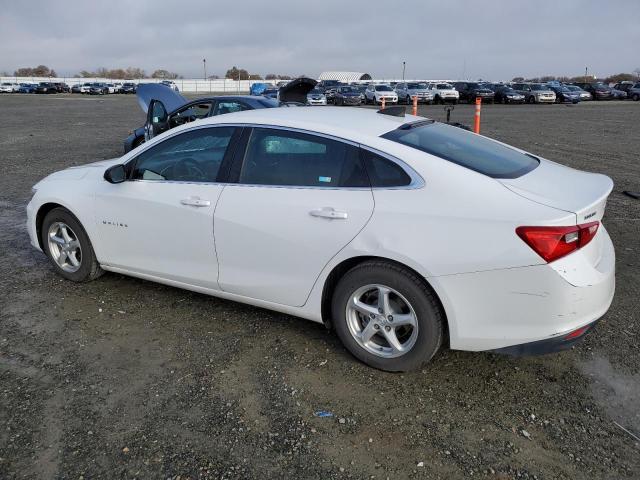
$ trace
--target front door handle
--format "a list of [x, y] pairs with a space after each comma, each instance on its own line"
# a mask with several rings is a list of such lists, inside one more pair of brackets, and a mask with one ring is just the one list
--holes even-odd
[[342, 211], [338, 211], [331, 207], [323, 207], [323, 208], [312, 210], [309, 213], [311, 216], [332, 219], [348, 219], [348, 214]]
[[210, 206], [211, 202], [209, 200], [201, 199], [198, 197], [190, 197], [186, 199], [183, 199], [179, 202], [183, 205], [185, 205], [197, 207], [206, 207]]

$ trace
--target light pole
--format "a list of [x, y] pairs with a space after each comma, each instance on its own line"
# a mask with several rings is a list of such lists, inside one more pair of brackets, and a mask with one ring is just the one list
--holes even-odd
[[208, 79], [207, 78], [206, 67], [206, 60], [207, 59], [203, 58], [203, 64], [204, 80]]
[[403, 61], [403, 68], [402, 79], [404, 82], [405, 78], [405, 71], [406, 63], [407, 62]]
[[588, 71], [588, 67], [585, 67], [585, 78], [584, 80], [586, 84], [588, 80], [587, 81]]

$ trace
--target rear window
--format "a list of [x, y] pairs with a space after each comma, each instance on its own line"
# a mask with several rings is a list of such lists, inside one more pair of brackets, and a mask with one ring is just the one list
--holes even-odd
[[524, 154], [486, 138], [456, 127], [436, 122], [412, 126], [404, 126], [382, 135], [382, 137], [417, 149], [483, 174], [493, 178], [517, 178], [535, 169], [540, 164], [539, 160], [532, 156]]

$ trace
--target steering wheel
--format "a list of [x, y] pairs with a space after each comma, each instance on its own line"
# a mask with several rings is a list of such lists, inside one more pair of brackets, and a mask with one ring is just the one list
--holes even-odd
[[193, 158], [183, 158], [164, 168], [160, 173], [163, 177], [169, 180], [188, 181], [206, 181], [206, 176], [197, 163]]

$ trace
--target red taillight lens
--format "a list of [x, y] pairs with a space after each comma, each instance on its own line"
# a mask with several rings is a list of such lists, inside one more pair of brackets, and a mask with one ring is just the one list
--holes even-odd
[[540, 226], [528, 226], [518, 227], [516, 230], [517, 235], [539, 255], [547, 262], [549, 263], [583, 247], [589, 243], [597, 232], [599, 226], [599, 222], [592, 222], [583, 225], [554, 227]]

